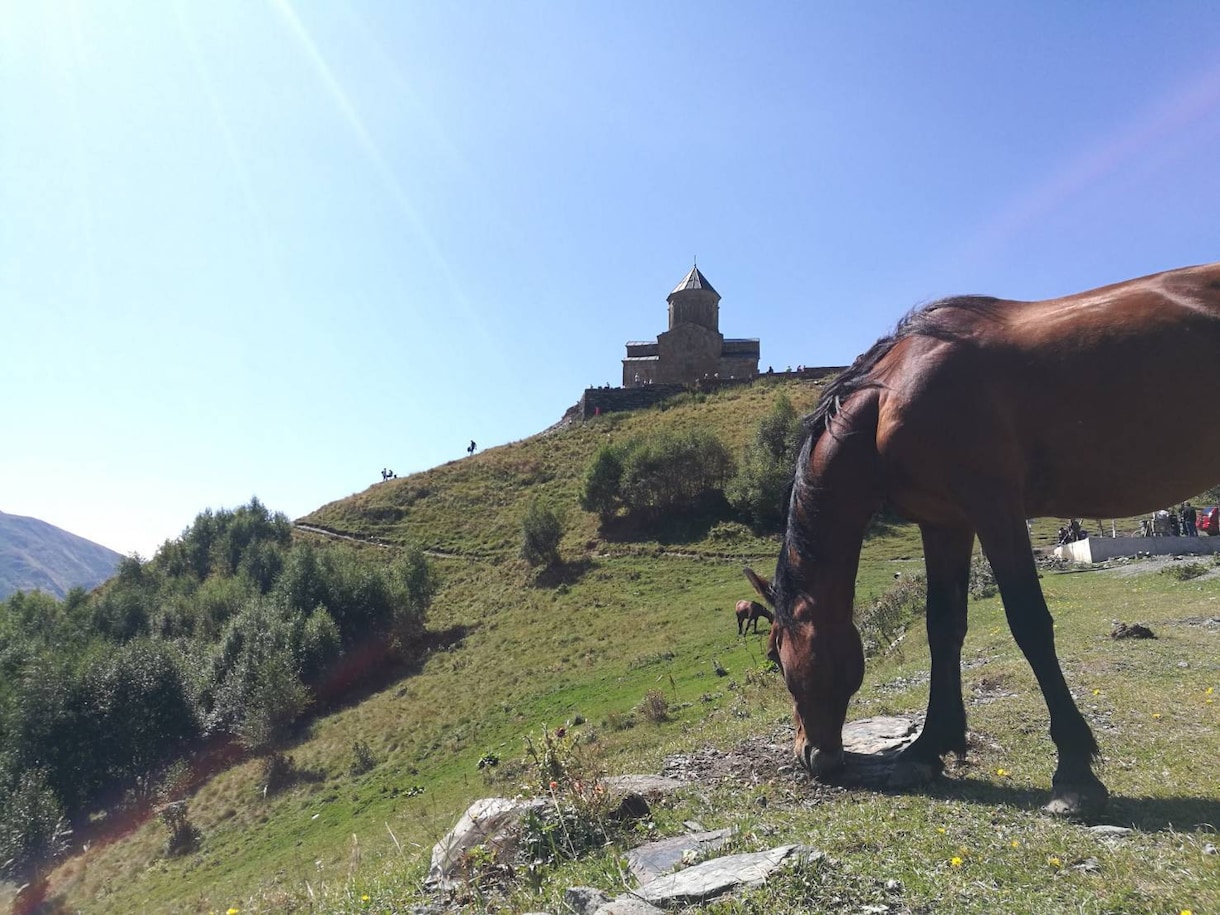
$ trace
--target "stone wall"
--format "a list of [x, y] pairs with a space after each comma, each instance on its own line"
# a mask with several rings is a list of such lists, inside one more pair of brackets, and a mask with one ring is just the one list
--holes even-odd
[[723, 388], [750, 384], [767, 379], [800, 380], [828, 379], [844, 371], [844, 367], [805, 367], [800, 371], [763, 373], [753, 378], [709, 378], [693, 384], [666, 384], [660, 383], [635, 386], [590, 388], [586, 389], [575, 409], [576, 415], [582, 420], [604, 413], [646, 409], [674, 396], [687, 392], [719, 390]]

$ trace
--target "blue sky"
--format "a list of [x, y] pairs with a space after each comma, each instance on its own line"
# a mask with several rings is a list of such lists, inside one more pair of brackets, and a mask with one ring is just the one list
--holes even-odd
[[470, 438], [484, 448], [527, 437], [554, 423], [588, 385], [618, 382], [625, 343], [665, 330], [665, 298], [693, 260], [722, 295], [721, 331], [761, 339], [762, 365], [846, 364], [917, 303], [956, 292], [1040, 299], [1220, 256], [1220, 20], [1212, 3], [828, 3], [310, 2], [283, 0], [0, 2], [0, 511], [36, 516], [115, 549], [149, 555], [204, 508], [236, 507], [254, 495], [293, 518], [372, 484], [386, 465], [403, 475], [461, 457]]

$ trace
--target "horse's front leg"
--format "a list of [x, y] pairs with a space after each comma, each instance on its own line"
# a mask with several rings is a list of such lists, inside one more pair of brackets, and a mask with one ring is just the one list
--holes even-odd
[[986, 530], [980, 524], [979, 537], [991, 563], [1001, 594], [1010, 630], [1030, 665], [1044, 695], [1050, 718], [1050, 735], [1058, 751], [1058, 765], [1053, 778], [1052, 798], [1044, 809], [1052, 814], [1093, 816], [1105, 808], [1109, 792], [1091, 770], [1092, 759], [1100, 753], [1094, 736], [1070, 694], [1055, 650], [1053, 622], [1038, 580], [1027, 529], [1022, 519], [1007, 521], [1001, 518]]
[[975, 535], [970, 529], [921, 525], [927, 577], [927, 605], [926, 622], [931, 660], [930, 692], [924, 727], [918, 738], [899, 755], [890, 777], [891, 787], [905, 788], [934, 779], [943, 769], [942, 755], [951, 751], [961, 755], [966, 751], [966, 721], [961, 688], [961, 651], [967, 629], [967, 602], [970, 564]]

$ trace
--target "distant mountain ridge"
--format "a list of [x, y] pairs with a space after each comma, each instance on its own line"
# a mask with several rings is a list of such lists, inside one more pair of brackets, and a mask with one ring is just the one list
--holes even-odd
[[90, 589], [109, 578], [115, 573], [122, 554], [35, 518], [9, 514], [0, 511], [0, 601], [17, 591], [41, 590], [62, 599], [73, 586]]

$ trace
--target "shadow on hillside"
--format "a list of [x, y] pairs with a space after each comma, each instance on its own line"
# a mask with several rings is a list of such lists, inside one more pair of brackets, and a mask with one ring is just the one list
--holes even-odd
[[702, 542], [717, 524], [728, 521], [741, 521], [739, 517], [720, 492], [694, 506], [685, 510], [672, 509], [664, 512], [650, 511], [634, 511], [602, 523], [600, 530], [601, 537], [609, 542], [656, 542], [664, 546]]
[[[1038, 814], [1051, 797], [1050, 784], [1043, 789], [1019, 787], [1004, 779], [994, 780], [972, 768], [967, 768], [963, 777], [951, 771], [927, 785], [905, 791], [897, 791], [888, 787], [888, 776], [899, 751], [895, 750], [867, 755], [850, 751], [845, 752], [845, 766], [839, 776], [824, 783], [847, 789], [865, 789], [894, 796], [916, 794], [940, 800], [948, 800], [988, 807], [1006, 806]], [[1105, 811], [1094, 819], [1081, 821], [1086, 825], [1111, 825], [1127, 827], [1144, 832], [1214, 832], [1220, 825], [1220, 799], [1212, 797], [1140, 797], [1112, 796]], [[790, 760], [786, 746], [781, 744], [768, 747], [769, 762], [788, 764]], [[809, 788], [820, 783], [806, 775]]]
[[542, 570], [537, 575], [532, 582], [535, 588], [549, 589], [565, 585], [572, 585], [577, 583], [596, 565], [591, 559], [583, 557], [569, 562], [562, 562]]
[[348, 653], [317, 689], [318, 698], [312, 714], [301, 720], [302, 727], [307, 728], [316, 718], [340, 709], [358, 705], [374, 694], [382, 691], [398, 681], [421, 673], [426, 660], [436, 652], [450, 650], [460, 645], [474, 628], [459, 624], [440, 630], [425, 630], [413, 652], [403, 659], [390, 654], [383, 640], [375, 639]]
[[[1128, 827], [1144, 832], [1213, 832], [1220, 823], [1220, 800], [1208, 797], [1134, 797], [1112, 796], [1105, 810], [1098, 817], [1081, 821], [1086, 825], [1112, 825]], [[992, 807], [1003, 805], [1038, 813], [1051, 797], [1049, 783], [1044, 790], [1017, 787], [1010, 784], [973, 777], [963, 779], [946, 777], [915, 791], [931, 797]]]

